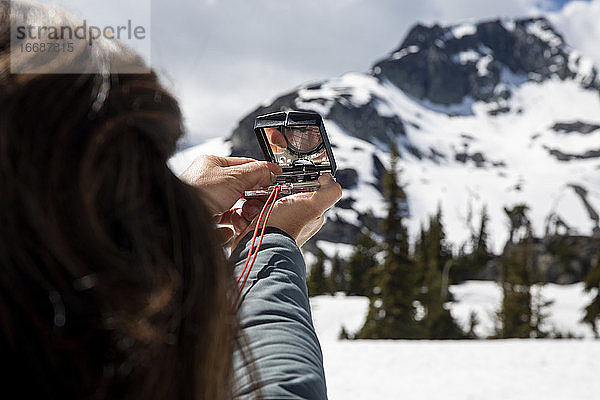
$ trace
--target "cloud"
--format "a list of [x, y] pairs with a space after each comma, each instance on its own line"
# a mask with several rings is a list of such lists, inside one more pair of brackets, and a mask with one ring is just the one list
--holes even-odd
[[600, 0], [594, 0], [590, 1], [574, 1], [566, 4], [564, 8], [558, 12], [550, 13], [548, 17], [553, 24], [564, 36], [567, 43], [586, 56], [590, 58], [598, 65], [600, 65], [600, 47], [598, 43], [600, 40]]
[[416, 23], [453, 22], [468, 19], [521, 16], [535, 11], [536, 0], [508, 0], [500, 2], [493, 0], [424, 0], [420, 1], [396, 0], [347, 0], [332, 2], [323, 2], [319, 0], [290, 0], [283, 2], [274, 0], [228, 1], [178, 3], [177, 7], [157, 1], [153, 3], [153, 33], [156, 40], [153, 49], [153, 64], [172, 78], [174, 92], [180, 94], [192, 140], [197, 141], [205, 137], [227, 135], [242, 116], [267, 100], [306, 81], [318, 80], [340, 75], [349, 71], [367, 71], [374, 62], [396, 48], [410, 28]]
[[[446, 23], [502, 17], [514, 17], [539, 14], [551, 6], [550, 0], [339, 0], [325, 2], [321, 0], [183, 0], [175, 2], [168, 0], [152, 0], [152, 65], [158, 70], [164, 81], [180, 99], [185, 114], [191, 142], [197, 142], [210, 137], [228, 135], [241, 117], [262, 103], [305, 82], [326, 79], [351, 71], [366, 72], [374, 62], [396, 48], [411, 27], [417, 23]], [[589, 11], [589, 7], [598, 8], [599, 0], [589, 4], [580, 2], [569, 4], [552, 19], [566, 34], [568, 40], [583, 52], [598, 52], [591, 39], [600, 37], [598, 26]], [[82, 13], [95, 12], [99, 3], [95, 0], [64, 0], [60, 3], [75, 4]], [[102, 14], [124, 15], [121, 8], [104, 6]], [[581, 23], [593, 34], [586, 38]], [[569, 22], [569, 17], [579, 22]]]

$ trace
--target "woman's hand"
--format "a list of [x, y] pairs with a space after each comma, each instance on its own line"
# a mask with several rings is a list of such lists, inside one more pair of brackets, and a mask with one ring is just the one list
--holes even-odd
[[218, 228], [222, 242], [226, 243], [233, 237], [234, 233], [238, 234], [245, 230], [252, 221], [261, 211], [263, 203], [257, 200], [246, 201], [241, 208], [232, 208], [235, 203], [242, 197], [245, 191], [275, 183], [275, 175], [283, 172], [277, 164], [261, 161], [257, 161], [249, 158], [227, 157], [220, 157], [209, 155], [205, 155], [197, 158], [179, 178], [183, 181], [203, 191], [205, 201], [215, 217], [215, 223], [223, 225], [231, 225], [234, 231], [226, 227]]
[[247, 229], [254, 219], [258, 216], [264, 205], [264, 201], [253, 199], [249, 199], [244, 202], [241, 207], [233, 208], [219, 215], [215, 216], [215, 223], [221, 225], [226, 225], [231, 226], [233, 230], [226, 226], [222, 226], [217, 228], [222, 243], [225, 244], [231, 240], [235, 235], [239, 235]]
[[183, 181], [203, 191], [208, 205], [215, 215], [219, 215], [229, 210], [243, 196], [244, 191], [273, 184], [275, 180], [275, 175], [283, 173], [280, 167], [276, 164], [264, 161], [257, 161], [249, 158], [225, 157], [208, 155], [198, 157], [180, 177]]
[[[319, 179], [320, 188], [316, 192], [296, 194], [279, 199], [275, 205], [267, 225], [281, 229], [292, 237], [300, 247], [317, 232], [319, 231], [323, 224], [325, 211], [331, 207], [341, 198], [342, 192], [341, 186], [334, 180], [330, 174], [323, 174]], [[252, 230], [256, 225], [256, 220], [251, 225], [234, 240], [231, 248], [235, 248], [243, 236]]]

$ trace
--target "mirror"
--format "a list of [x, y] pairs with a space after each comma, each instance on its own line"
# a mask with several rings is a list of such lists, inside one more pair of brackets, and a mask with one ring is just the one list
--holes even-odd
[[284, 175], [304, 174], [303, 179], [308, 177], [308, 172], [317, 177], [323, 172], [328, 172], [334, 175], [337, 169], [335, 160], [322, 117], [318, 113], [307, 111], [296, 111], [288, 110], [257, 116], [255, 120], [254, 131], [266, 160], [279, 164], [284, 170]]
[[309, 161], [313, 164], [318, 165], [325, 165], [329, 163], [326, 148], [319, 127], [314, 125], [300, 125], [294, 126], [265, 127], [263, 131], [275, 159], [277, 163], [283, 166], [291, 166], [299, 161]]

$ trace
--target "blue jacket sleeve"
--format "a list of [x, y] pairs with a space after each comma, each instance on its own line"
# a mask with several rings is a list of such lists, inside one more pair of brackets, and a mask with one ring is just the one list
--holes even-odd
[[[282, 231], [274, 228], [267, 228], [264, 238], [253, 268], [242, 293], [239, 314], [242, 342], [246, 342], [252, 362], [249, 367], [238, 350], [234, 356], [234, 366], [236, 374], [236, 395], [243, 399], [253, 398], [253, 383], [248, 373], [249, 368], [257, 370], [261, 395], [265, 399], [312, 399], [319, 400], [327, 398], [322, 354], [319, 342], [313, 326], [306, 284], [306, 273], [304, 259], [294, 240]], [[230, 257], [235, 264], [235, 278], [241, 273], [250, 247], [250, 236], [246, 236]]]

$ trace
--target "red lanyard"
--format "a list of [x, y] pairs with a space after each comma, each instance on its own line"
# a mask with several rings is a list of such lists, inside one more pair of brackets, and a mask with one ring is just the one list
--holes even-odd
[[[242, 292], [255, 261], [263, 239], [265, 232], [266, 226], [272, 210], [280, 192], [281, 192], [281, 186], [277, 184], [269, 196], [259, 216], [255, 230], [253, 235], [250, 249], [243, 269], [237, 280], [238, 286], [243, 276], [245, 276], [241, 284], [235, 303], [237, 304], [241, 296]], [[257, 235], [262, 220], [262, 228], [257, 246], [254, 249], [254, 245]], [[268, 210], [263, 222], [262, 219], [268, 207]]]

